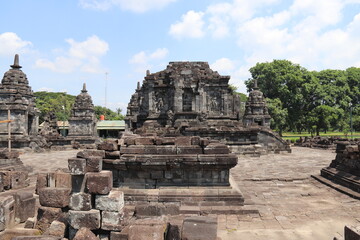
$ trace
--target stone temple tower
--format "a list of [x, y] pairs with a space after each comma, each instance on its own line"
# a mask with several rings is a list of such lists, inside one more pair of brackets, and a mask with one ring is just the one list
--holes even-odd
[[69, 137], [96, 137], [96, 119], [94, 109], [94, 107], [91, 96], [87, 92], [86, 88], [86, 84], [84, 82], [82, 92], [77, 96], [71, 112], [71, 116], [69, 119]]
[[[10, 118], [12, 122], [10, 124], [10, 130], [13, 147], [28, 147], [32, 137], [36, 137], [38, 133], [38, 124], [39, 110], [35, 108], [35, 99], [26, 75], [21, 69], [22, 68], [19, 64], [19, 55], [16, 53], [13, 66], [11, 64], [11, 69], [5, 72], [4, 76], [0, 85], [0, 120], [7, 120], [10, 109]], [[6, 147], [8, 138], [8, 128], [7, 123], [0, 123], [0, 145]]]
[[265, 99], [262, 92], [259, 89], [257, 85], [257, 80], [255, 79], [253, 90], [249, 93], [248, 101], [246, 102], [244, 115], [243, 120], [244, 125], [247, 126], [255, 125], [262, 126], [270, 128], [270, 123], [271, 117], [268, 112], [268, 110]]

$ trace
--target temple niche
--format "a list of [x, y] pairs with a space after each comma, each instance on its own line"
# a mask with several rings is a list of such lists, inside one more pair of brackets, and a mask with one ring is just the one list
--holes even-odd
[[244, 125], [247, 126], [255, 125], [262, 126], [270, 128], [270, 123], [271, 117], [269, 114], [265, 98], [262, 93], [259, 89], [257, 85], [257, 80], [255, 80], [254, 86], [252, 91], [249, 94], [248, 101], [246, 102], [244, 115], [243, 120]]
[[269, 152], [291, 151], [288, 144], [270, 129], [270, 117], [263, 94], [256, 85], [250, 95], [245, 109], [244, 118], [241, 108], [245, 103], [240, 102], [240, 97], [232, 91], [229, 85], [230, 76], [222, 76], [218, 72], [211, 70], [207, 62], [170, 62], [165, 70], [152, 74], [148, 71], [140, 88], [139, 84], [128, 105], [127, 114], [125, 119], [127, 130], [139, 134], [155, 134], [163, 136], [197, 136], [217, 140], [228, 145], [233, 152], [257, 155]]
[[23, 73], [19, 64], [19, 57], [17, 53], [14, 59], [14, 63], [9, 70], [5, 73], [0, 86], [0, 121], [8, 120], [9, 116], [12, 123], [0, 123], [0, 141], [1, 147], [8, 147], [8, 124], [10, 124], [10, 129], [12, 145], [14, 147], [28, 147], [30, 143], [38, 135], [38, 126], [39, 110], [35, 106], [35, 98], [32, 91], [25, 73]]

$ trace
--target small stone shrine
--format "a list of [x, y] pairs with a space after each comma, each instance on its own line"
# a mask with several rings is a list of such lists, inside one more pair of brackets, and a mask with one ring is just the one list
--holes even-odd
[[256, 155], [263, 154], [270, 152], [291, 151], [290, 146], [275, 133], [270, 130], [270, 118], [263, 95], [256, 85], [250, 94], [249, 100], [246, 104], [246, 112], [243, 120], [241, 114], [241, 104], [239, 96], [230, 89], [229, 82], [230, 76], [221, 76], [218, 72], [211, 70], [207, 62], [170, 62], [165, 70], [151, 74], [147, 72], [141, 88], [139, 84], [128, 105], [127, 114], [125, 119], [127, 130], [140, 134], [154, 133], [165, 136], [176, 136], [180, 135], [205, 137], [215, 139], [227, 144], [233, 152]]
[[[346, 142], [337, 142], [336, 152], [337, 154], [335, 159], [331, 163], [328, 168], [327, 166], [321, 170], [321, 176], [313, 176], [317, 179], [327, 184], [327, 181], [322, 179], [325, 178], [331, 181], [344, 186], [350, 190], [345, 192], [360, 199], [360, 159], [359, 142], [355, 145], [354, 143]], [[357, 192], [354, 195], [351, 191]]]
[[0, 86], [0, 121], [8, 120], [10, 116], [11, 123], [0, 123], [0, 147], [8, 147], [9, 128], [7, 124], [10, 124], [11, 141], [12, 147], [18, 148], [21, 147], [28, 147], [30, 143], [38, 134], [38, 122], [39, 110], [35, 108], [35, 99], [27, 78], [20, 68], [22, 68], [19, 64], [19, 57], [16, 53], [13, 66], [11, 64], [11, 69], [5, 73]]
[[269, 128], [270, 128], [270, 123], [271, 117], [268, 112], [268, 108], [267, 108], [265, 99], [262, 92], [259, 89], [257, 85], [257, 80], [255, 80], [254, 86], [252, 91], [249, 94], [248, 100], [246, 103], [245, 108], [245, 112], [243, 118], [243, 122], [246, 127], [253, 125], [263, 126]]
[[96, 135], [96, 119], [93, 102], [91, 97], [88, 93], [86, 89], [86, 85], [84, 82], [83, 88], [80, 94], [76, 98], [75, 102], [71, 111], [71, 115], [69, 119], [69, 134], [66, 138], [72, 139], [77, 142], [81, 144], [94, 144]]

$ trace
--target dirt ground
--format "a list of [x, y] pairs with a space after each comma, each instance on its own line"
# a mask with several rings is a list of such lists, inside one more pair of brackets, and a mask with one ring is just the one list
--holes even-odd
[[[259, 210], [260, 214], [240, 215], [218, 215], [218, 236], [225, 240], [313, 240], [331, 240], [335, 237], [343, 237], [343, 230], [345, 225], [360, 225], [360, 202], [318, 182], [311, 178], [311, 174], [319, 174], [320, 169], [328, 165], [335, 156], [335, 151], [293, 147], [293, 153], [272, 154], [256, 158], [243, 156], [239, 156], [239, 161], [237, 166], [231, 170], [231, 178], [244, 193], [246, 208]], [[70, 151], [57, 151], [45, 153], [26, 153], [20, 156], [24, 164], [32, 167], [31, 184], [35, 184], [35, 176], [37, 172], [47, 172], [67, 167], [67, 159], [76, 155], [77, 150]]]

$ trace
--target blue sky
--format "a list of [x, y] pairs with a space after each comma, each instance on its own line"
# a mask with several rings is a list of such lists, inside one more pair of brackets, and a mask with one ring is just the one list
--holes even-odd
[[310, 70], [335, 69], [345, 69], [352, 66], [360, 67], [360, 0], [199, 0], [193, 1], [183, 0], [31, 0], [14, 0], [0, 2], [0, 71], [4, 73], [13, 62], [13, 58], [16, 53], [20, 53], [20, 62], [33, 90], [64, 91], [77, 96], [85, 82], [95, 104], [105, 106], [105, 82], [107, 82], [107, 91], [106, 106], [114, 110], [119, 107], [124, 111], [138, 81], [142, 81], [148, 68], [153, 73], [165, 69], [168, 61], [206, 61], [222, 75], [231, 75], [231, 83], [237, 86], [241, 92], [245, 92], [243, 81], [250, 77], [248, 70], [258, 62], [271, 61], [275, 59], [288, 59]]

